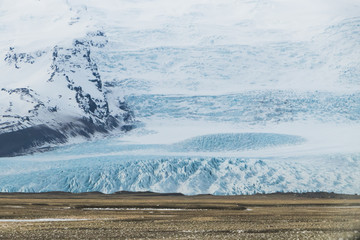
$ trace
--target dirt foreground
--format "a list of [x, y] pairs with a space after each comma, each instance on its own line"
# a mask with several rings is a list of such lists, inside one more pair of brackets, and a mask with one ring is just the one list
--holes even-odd
[[58, 192], [34, 194], [0, 194], [0, 239], [174, 239], [360, 239], [360, 197], [351, 195], [340, 195], [324, 193], [255, 195], [249, 196], [215, 196], [209, 195], [185, 196], [178, 194], [134, 193], [124, 192], [107, 195], [99, 193], [92, 193], [74, 194]]

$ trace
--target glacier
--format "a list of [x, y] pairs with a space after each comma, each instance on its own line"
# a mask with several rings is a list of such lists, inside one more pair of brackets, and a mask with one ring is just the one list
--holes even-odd
[[[31, 192], [62, 191], [79, 192], [98, 191], [109, 193], [123, 190], [134, 191], [179, 192], [186, 194], [241, 194], [319, 191], [360, 194], [360, 62], [360, 6], [357, 0], [334, 1], [228, 0], [219, 2], [204, 0], [190, 0], [171, 2], [165, 0], [135, 1], [56, 0], [49, 2], [30, 0], [24, 3], [5, 0], [0, 3], [0, 84], [0, 155], [12, 146], [10, 134], [20, 134], [16, 141], [22, 146], [30, 143], [34, 153], [16, 157], [0, 156], [0, 192]], [[33, 136], [32, 128], [43, 126], [40, 139], [24, 137], [26, 133]]]
[[152, 145], [114, 145], [113, 140], [101, 141], [93, 144], [78, 145], [59, 149], [34, 156], [20, 157], [16, 159], [1, 159], [0, 188], [1, 192], [30, 192], [63, 191], [77, 192], [98, 191], [106, 193], [112, 193], [120, 190], [166, 192], [180, 192], [186, 194], [199, 194], [203, 193], [222, 194], [248, 194], [278, 192], [295, 192], [318, 191], [354, 193], [358, 193], [360, 189], [360, 184], [358, 172], [360, 168], [360, 154], [333, 154], [325, 155], [321, 154], [288, 156], [284, 157], [276, 156], [254, 158], [249, 153], [247, 157], [236, 157], [236, 152], [227, 156], [222, 152], [205, 155], [199, 152], [186, 154], [180, 152], [174, 153], [174, 149], [167, 150], [166, 146]]

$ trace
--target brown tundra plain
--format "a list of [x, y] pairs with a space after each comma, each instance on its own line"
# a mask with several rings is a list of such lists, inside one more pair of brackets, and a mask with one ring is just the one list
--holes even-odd
[[121, 192], [113, 194], [89, 193], [74, 194], [61, 192], [31, 194], [19, 193], [6, 193], [0, 194], [0, 239], [360, 239], [360, 197], [355, 195], [341, 195], [330, 193], [306, 193], [302, 194], [288, 193], [262, 194], [243, 196], [220, 196], [206, 195], [186, 196], [179, 194], [160, 194], [148, 192]]

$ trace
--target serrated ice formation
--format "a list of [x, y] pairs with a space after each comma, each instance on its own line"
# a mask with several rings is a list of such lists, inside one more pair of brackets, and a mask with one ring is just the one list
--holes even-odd
[[280, 0], [257, 1], [227, 0], [223, 1], [189, 0], [177, 2], [162, 0], [147, 1], [109, 0], [99, 1], [91, 0], [17, 1], [2, 0], [0, 7], [0, 192], [18, 192], [68, 191], [75, 192], [98, 191], [110, 193], [122, 190], [168, 192], [226, 194], [251, 194], [256, 193], [321, 191], [360, 194], [360, 53], [360, 4], [355, 0], [284, 1]]

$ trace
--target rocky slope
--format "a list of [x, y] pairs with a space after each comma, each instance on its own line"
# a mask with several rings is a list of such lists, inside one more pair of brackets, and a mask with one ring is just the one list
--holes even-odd
[[[15, 47], [10, 47], [3, 60], [3, 68], [9, 72], [14, 72], [19, 82], [23, 83], [23, 87], [16, 87], [6, 86], [1, 88], [0, 123], [0, 156], [10, 156], [24, 153], [48, 146], [50, 144], [65, 143], [71, 138], [78, 136], [89, 138], [98, 133], [107, 133], [115, 129], [126, 131], [131, 129], [133, 118], [132, 113], [120, 99], [110, 104], [107, 98], [107, 91], [103, 84], [97, 65], [92, 56], [96, 49], [105, 47], [107, 40], [103, 31], [90, 32], [83, 38], [75, 39], [70, 46], [61, 46], [57, 45], [50, 49], [27, 52], [18, 51]], [[36, 78], [29, 87], [26, 80], [21, 82], [21, 78], [27, 78], [29, 74], [37, 74]], [[39, 70], [43, 74], [38, 74]]]

